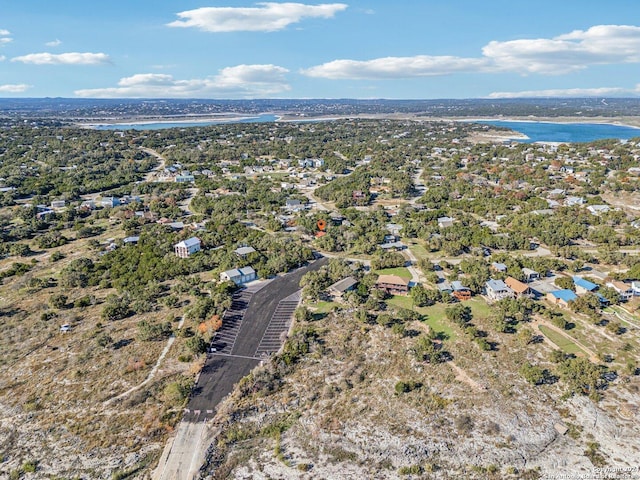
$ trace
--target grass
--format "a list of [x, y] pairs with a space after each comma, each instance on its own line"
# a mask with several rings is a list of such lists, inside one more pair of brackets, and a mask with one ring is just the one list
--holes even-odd
[[332, 311], [336, 307], [340, 306], [340, 304], [336, 302], [326, 301], [319, 301], [308, 306], [317, 313], [328, 313]]
[[445, 317], [445, 310], [448, 305], [439, 303], [428, 307], [418, 307], [414, 306], [411, 297], [396, 295], [387, 300], [387, 304], [393, 306], [413, 310], [427, 317], [424, 323], [436, 332], [443, 333], [449, 338], [454, 338], [455, 334]]
[[373, 271], [379, 275], [396, 275], [402, 278], [411, 279], [412, 275], [406, 267], [398, 267], [394, 268], [390, 268]]
[[568, 354], [582, 354], [586, 356], [586, 353], [578, 346], [563, 335], [543, 325], [540, 325], [539, 328], [542, 333], [552, 342], [563, 351]]

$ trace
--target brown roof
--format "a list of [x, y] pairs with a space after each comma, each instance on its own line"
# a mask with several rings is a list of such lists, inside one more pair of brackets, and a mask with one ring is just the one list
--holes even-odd
[[515, 292], [519, 294], [525, 293], [529, 290], [529, 286], [512, 277], [507, 277], [505, 280], [505, 284], [509, 287]]
[[377, 280], [375, 284], [387, 284], [396, 285], [409, 286], [409, 280], [403, 278], [396, 275], [380, 275]]

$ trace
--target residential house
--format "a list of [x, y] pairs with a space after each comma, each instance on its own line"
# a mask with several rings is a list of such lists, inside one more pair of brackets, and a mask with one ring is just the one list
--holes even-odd
[[288, 211], [292, 212], [296, 212], [304, 209], [304, 207], [299, 199], [287, 199], [285, 205], [285, 209]]
[[514, 298], [515, 294], [513, 290], [509, 287], [501, 280], [491, 279], [485, 283], [485, 287], [488, 298], [495, 301], [504, 299], [505, 298]]
[[137, 244], [139, 241], [140, 237], [138, 236], [130, 236], [123, 239], [123, 244], [127, 245], [128, 244]]
[[575, 300], [579, 297], [571, 290], [567, 289], [563, 289], [561, 290], [557, 290], [547, 293], [547, 300], [554, 305], [559, 305], [563, 307], [567, 308], [570, 302]]
[[598, 289], [598, 285], [583, 278], [578, 276], [573, 276], [572, 279], [574, 283], [576, 294], [583, 294], [593, 292]]
[[177, 175], [175, 178], [175, 182], [178, 183], [190, 183], [195, 182], [195, 178], [193, 174], [189, 174], [187, 175]]
[[341, 299], [344, 293], [353, 290], [356, 286], [358, 282], [355, 278], [349, 276], [333, 284], [327, 288], [330, 295], [335, 299]]
[[103, 207], [107, 207], [112, 208], [120, 205], [120, 201], [118, 198], [112, 197], [103, 197], [100, 202], [100, 203]]
[[633, 281], [631, 284], [632, 289], [634, 293], [634, 295], [639, 296], [640, 294], [640, 281]]
[[453, 289], [452, 285], [448, 281], [444, 280], [436, 284], [436, 287], [440, 292], [445, 293], [449, 293], [449, 294], [453, 293]]
[[621, 300], [626, 301], [630, 300], [634, 295], [634, 290], [631, 284], [615, 280], [606, 283], [606, 287], [607, 286], [615, 290], [620, 296]]
[[584, 197], [572, 196], [570, 196], [565, 199], [564, 204], [566, 206], [578, 206], [582, 205], [586, 202], [585, 201]]
[[384, 250], [394, 250], [399, 251], [403, 250], [407, 248], [405, 244], [403, 242], [399, 241], [396, 241], [392, 242], [388, 242], [380, 244], [379, 247]]
[[191, 255], [201, 250], [201, 241], [196, 237], [192, 237], [182, 241], [174, 245], [174, 251], [176, 255], [181, 258], [187, 258]]
[[231, 269], [220, 273], [220, 281], [231, 281], [237, 285], [241, 285], [252, 281], [257, 279], [257, 275], [254, 269], [250, 266], [246, 266], [238, 269]]
[[256, 252], [256, 251], [253, 247], [247, 246], [242, 246], [233, 251], [235, 252], [234, 253], [240, 257], [243, 258], [252, 253]]
[[531, 289], [527, 284], [520, 281], [512, 277], [507, 277], [504, 282], [509, 288], [513, 290], [517, 298], [531, 296]]
[[66, 204], [65, 200], [57, 200], [51, 202], [51, 208], [61, 208], [65, 207]]
[[396, 275], [380, 275], [377, 280], [375, 286], [379, 289], [384, 290], [386, 293], [396, 295], [406, 295], [409, 290], [409, 280], [403, 278]]
[[525, 280], [526, 283], [536, 280], [540, 278], [540, 274], [534, 270], [527, 268], [523, 268], [522, 270]]
[[471, 299], [472, 294], [470, 289], [464, 286], [461, 281], [452, 281], [451, 286], [453, 290], [452, 293], [453, 296], [460, 301], [468, 300]]
[[451, 227], [455, 221], [454, 218], [448, 217], [440, 217], [437, 219], [438, 227], [441, 228]]
[[503, 273], [507, 271], [507, 267], [505, 264], [496, 262], [493, 262], [491, 265], [491, 269], [497, 272], [501, 272]]
[[587, 209], [591, 214], [595, 215], [599, 215], [599, 214], [608, 212], [611, 208], [607, 205], [590, 205], [586, 207], [588, 208]]

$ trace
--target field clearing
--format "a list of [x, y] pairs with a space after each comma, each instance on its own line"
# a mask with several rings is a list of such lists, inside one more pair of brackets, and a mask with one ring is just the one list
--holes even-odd
[[573, 354], [588, 357], [588, 356], [582, 349], [565, 337], [559, 333], [543, 325], [539, 325], [539, 329], [543, 334], [547, 338], [559, 348], [563, 351], [568, 354]]
[[402, 278], [411, 279], [412, 275], [406, 267], [397, 267], [395, 268], [389, 268], [385, 269], [375, 270], [374, 273], [378, 275], [396, 275]]

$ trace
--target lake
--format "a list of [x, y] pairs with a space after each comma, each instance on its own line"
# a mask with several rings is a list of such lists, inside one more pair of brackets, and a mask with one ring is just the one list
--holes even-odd
[[559, 123], [543, 122], [509, 121], [478, 120], [474, 123], [478, 123], [507, 128], [526, 135], [528, 139], [515, 138], [514, 140], [528, 143], [537, 142], [561, 142], [566, 143], [587, 142], [604, 139], [622, 139], [627, 140], [634, 137], [640, 137], [640, 129], [628, 126], [609, 124], [581, 123]]
[[261, 114], [256, 116], [246, 117], [237, 117], [226, 119], [213, 120], [187, 121], [182, 122], [178, 121], [173, 122], [171, 121], [147, 122], [143, 123], [126, 123], [100, 124], [93, 127], [98, 130], [146, 130], [155, 130], [171, 128], [203, 127], [212, 125], [236, 123], [259, 123], [274, 122], [278, 120], [278, 115], [268, 114]]

